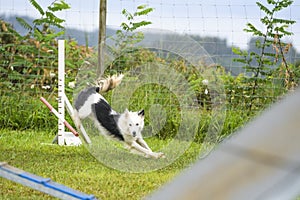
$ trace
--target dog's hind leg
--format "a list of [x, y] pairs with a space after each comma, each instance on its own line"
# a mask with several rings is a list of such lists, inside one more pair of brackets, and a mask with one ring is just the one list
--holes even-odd
[[79, 117], [78, 111], [75, 109], [74, 110], [73, 117], [74, 123], [77, 129], [80, 129], [81, 123], [81, 121]]
[[77, 128], [80, 129], [81, 124], [81, 120], [86, 118], [90, 116], [91, 116], [92, 112], [92, 101], [94, 100], [93, 98], [89, 98], [85, 103], [84, 101], [83, 107], [82, 105], [79, 109], [75, 108], [77, 107], [75, 106], [73, 118], [74, 118], [74, 122]]

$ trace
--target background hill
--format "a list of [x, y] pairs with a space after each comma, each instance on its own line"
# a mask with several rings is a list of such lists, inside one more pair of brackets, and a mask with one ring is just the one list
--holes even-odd
[[[200, 43], [213, 59], [215, 63], [219, 64], [225, 67], [227, 71], [230, 71], [232, 75], [237, 75], [244, 72], [244, 70], [241, 64], [232, 61], [233, 58], [237, 57], [232, 51], [232, 46], [229, 45], [227, 40], [222, 38], [205, 36], [195, 35], [190, 35], [191, 38]], [[97, 46], [98, 36], [98, 30], [90, 31], [86, 31], [67, 27], [65, 37], [69, 39], [75, 39], [80, 45]], [[24, 19], [28, 22], [32, 22], [34, 19], [27, 16], [17, 16], [14, 15], [10, 16], [0, 16], [0, 18], [12, 24], [17, 31], [23, 35], [29, 32], [26, 30], [17, 22], [16, 17], [20, 17]], [[294, 63], [299, 62], [300, 55], [292, 45], [289, 51], [287, 58], [289, 62]], [[259, 53], [255, 46], [255, 42], [258, 38], [251, 38], [251, 40], [249, 41], [247, 50], [250, 52], [253, 51]], [[107, 36], [111, 36], [116, 33], [116, 29], [111, 28], [107, 26]], [[152, 33], [151, 33], [149, 37], [161, 37]], [[270, 47], [269, 51], [273, 51]]]

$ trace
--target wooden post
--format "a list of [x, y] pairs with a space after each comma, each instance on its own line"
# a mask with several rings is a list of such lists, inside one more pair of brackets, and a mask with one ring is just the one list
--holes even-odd
[[107, 4], [106, 0], [100, 0], [99, 13], [99, 26], [98, 45], [98, 61], [97, 74], [98, 78], [100, 78], [104, 72], [104, 54], [103, 50], [105, 45], [106, 31], [106, 4]]

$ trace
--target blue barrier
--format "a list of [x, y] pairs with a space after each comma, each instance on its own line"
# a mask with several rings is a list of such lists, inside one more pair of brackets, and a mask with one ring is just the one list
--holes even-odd
[[55, 182], [48, 178], [41, 177], [34, 174], [29, 173], [19, 169], [11, 166], [4, 162], [0, 162], [0, 176], [7, 179], [20, 183], [24, 185], [40, 191], [59, 198], [62, 199], [73, 199], [92, 200], [96, 200], [95, 196], [86, 194], [73, 189], [63, 185]]

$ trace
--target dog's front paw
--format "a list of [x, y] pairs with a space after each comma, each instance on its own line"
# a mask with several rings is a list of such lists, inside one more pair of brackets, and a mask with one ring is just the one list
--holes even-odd
[[165, 158], [165, 154], [161, 152], [153, 152], [153, 157], [156, 159], [161, 158]]
[[159, 156], [159, 158], [166, 158], [165, 154], [161, 152], [158, 152]]

